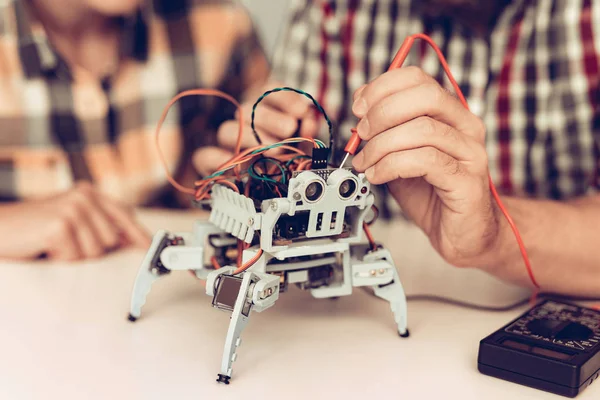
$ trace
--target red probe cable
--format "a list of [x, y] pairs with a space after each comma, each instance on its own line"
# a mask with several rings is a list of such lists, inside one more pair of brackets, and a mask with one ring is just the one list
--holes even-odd
[[[421, 39], [427, 42], [433, 49], [437, 55], [441, 64], [459, 99], [463, 106], [469, 111], [469, 107], [463, 94], [453, 76], [442, 52], [432, 39], [427, 35], [418, 33], [407, 37], [401, 46], [388, 69], [390, 71], [401, 67], [409, 53], [415, 39]], [[491, 176], [488, 175], [490, 189], [495, 200], [510, 226], [515, 236], [530, 279], [536, 290], [540, 288], [535, 278], [525, 246], [518, 229], [501, 200], [493, 183]], [[346, 155], [341, 163], [340, 168], [342, 168], [350, 154], [354, 155], [359, 147], [361, 140], [356, 129], [351, 129], [352, 135], [345, 148]]]

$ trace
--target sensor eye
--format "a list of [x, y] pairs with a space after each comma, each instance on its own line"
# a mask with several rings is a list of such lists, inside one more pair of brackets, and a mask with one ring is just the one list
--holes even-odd
[[339, 185], [338, 193], [342, 199], [348, 199], [352, 197], [356, 193], [357, 189], [357, 184], [355, 180], [350, 178], [345, 180]]
[[312, 182], [306, 186], [305, 193], [305, 198], [310, 202], [315, 202], [320, 199], [323, 194], [324, 190], [324, 187], [322, 183], [318, 181], [314, 181]]

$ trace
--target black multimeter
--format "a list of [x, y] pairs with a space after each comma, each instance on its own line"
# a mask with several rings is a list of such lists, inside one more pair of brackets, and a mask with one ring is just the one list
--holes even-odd
[[569, 397], [575, 397], [600, 376], [600, 311], [557, 301], [547, 300], [537, 305], [501, 329], [482, 340], [479, 347], [478, 368], [481, 373], [538, 389]]

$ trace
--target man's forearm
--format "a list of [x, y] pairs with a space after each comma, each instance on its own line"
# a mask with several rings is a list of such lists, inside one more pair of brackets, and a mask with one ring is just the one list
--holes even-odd
[[[600, 194], [567, 202], [523, 199], [508, 197], [502, 199], [520, 231], [532, 265], [533, 272], [542, 291], [581, 296], [600, 297]], [[495, 249], [486, 260], [486, 270], [503, 279], [525, 286], [533, 286], [528, 275], [514, 235], [504, 217], [499, 210], [498, 217], [501, 228], [500, 238]]]

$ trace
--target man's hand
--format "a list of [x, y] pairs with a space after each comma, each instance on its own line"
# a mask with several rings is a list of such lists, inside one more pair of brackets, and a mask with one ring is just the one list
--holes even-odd
[[407, 67], [388, 72], [356, 91], [353, 113], [361, 119], [357, 127], [360, 137], [369, 142], [352, 162], [357, 171], [364, 171], [372, 184], [387, 184], [390, 191], [403, 210], [428, 236], [435, 249], [450, 263], [457, 266], [480, 266], [488, 260], [499, 236], [500, 224], [489, 187], [487, 156], [484, 145], [485, 128], [481, 120], [464, 108], [460, 102], [419, 68]]
[[23, 202], [0, 206], [0, 235], [3, 239], [0, 243], [0, 258], [21, 260], [33, 259], [45, 254], [49, 259], [69, 261], [94, 258], [121, 247], [129, 245], [147, 248], [150, 243], [150, 237], [136, 222], [131, 211], [123, 206], [99, 193], [89, 183], [81, 183], [74, 189], [49, 199]]
[[[257, 106], [255, 120], [255, 127], [262, 141], [266, 145], [278, 142], [292, 136], [299, 131], [300, 136], [315, 137], [317, 132], [317, 124], [308, 100], [296, 93], [283, 91], [270, 94]], [[213, 172], [220, 165], [232, 157], [238, 136], [240, 122], [236, 119], [222, 123], [218, 131], [217, 140], [219, 147], [205, 147], [198, 150], [194, 156], [194, 164], [200, 175], [207, 175]], [[241, 145], [242, 149], [258, 145], [251, 128], [251, 119], [252, 107], [259, 96], [268, 90], [283, 86], [277, 83], [270, 83], [257, 92], [256, 97], [251, 97], [249, 101], [242, 104], [243, 113], [245, 124], [243, 130]]]

